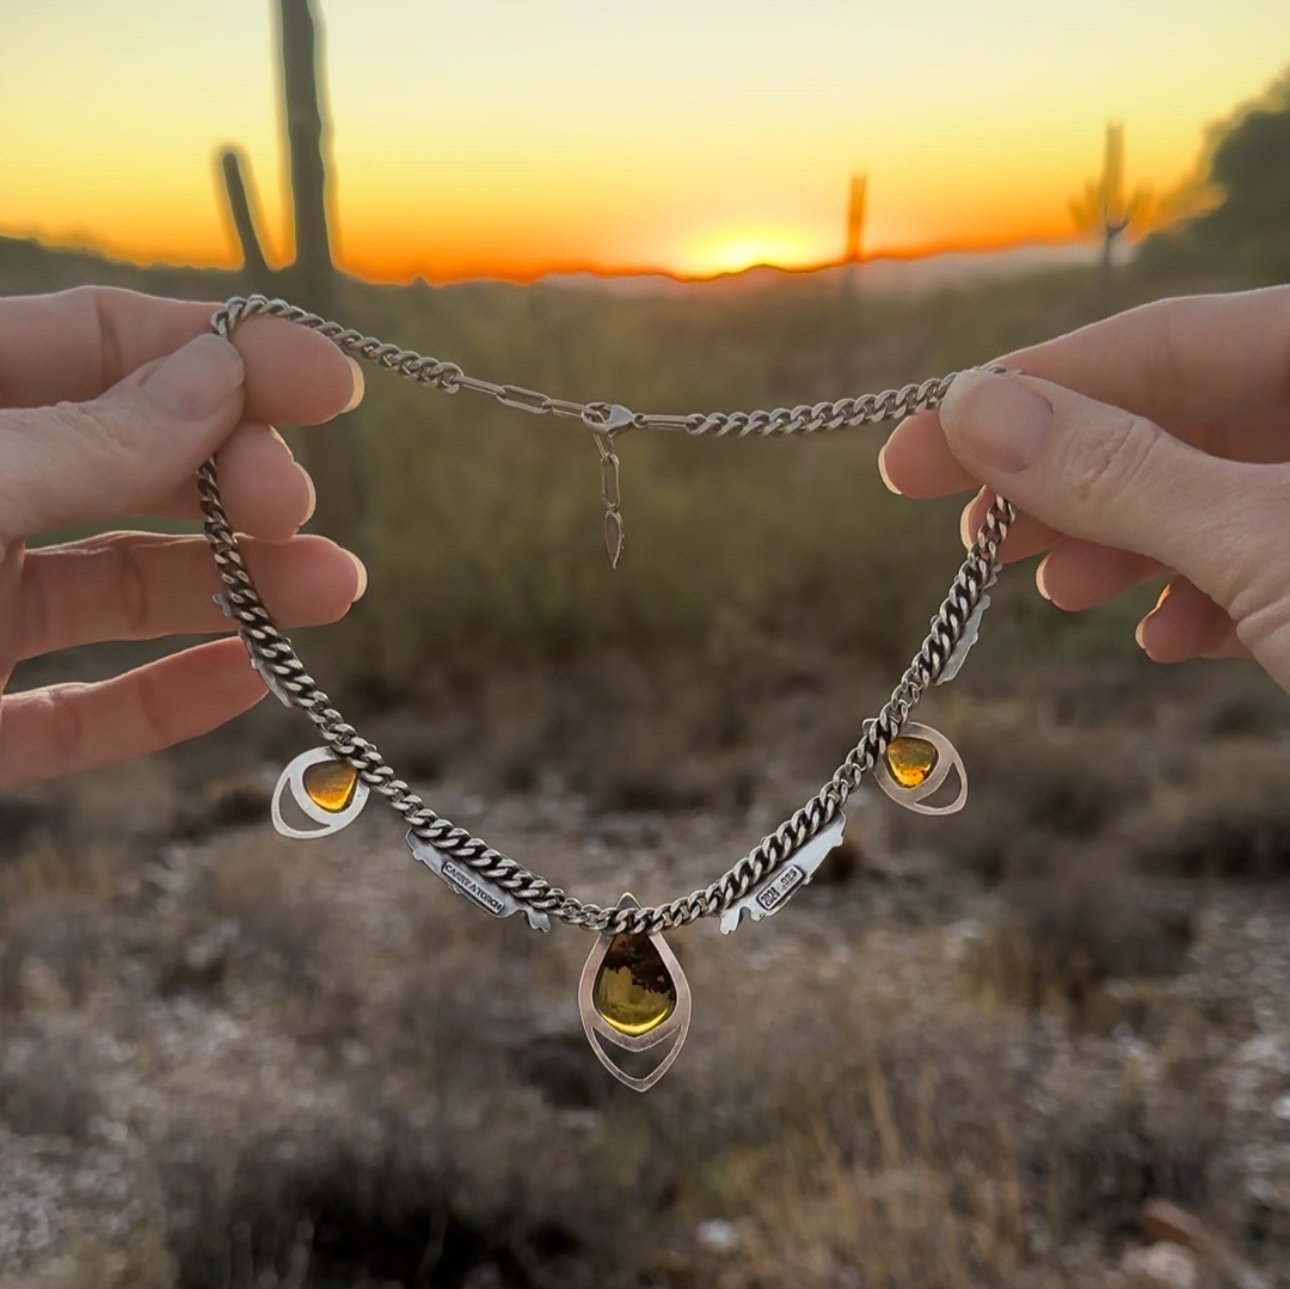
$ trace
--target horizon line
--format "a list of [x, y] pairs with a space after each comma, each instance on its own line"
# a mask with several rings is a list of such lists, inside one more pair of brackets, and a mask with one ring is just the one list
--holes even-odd
[[[336, 272], [371, 285], [405, 286], [420, 283], [436, 287], [481, 282], [498, 282], [514, 285], [532, 285], [552, 277], [583, 276], [606, 279], [625, 278], [662, 278], [678, 284], [716, 282], [766, 270], [791, 275], [803, 275], [878, 262], [908, 262], [950, 255], [989, 255], [1029, 249], [1094, 248], [1092, 240], [1073, 235], [1066, 237], [1042, 237], [993, 241], [945, 241], [912, 248], [880, 248], [853, 259], [843, 255], [802, 264], [782, 264], [764, 260], [739, 268], [707, 273], [688, 273], [652, 264], [610, 266], [593, 261], [554, 261], [535, 270], [487, 270], [430, 276], [424, 271], [411, 270], [405, 276], [374, 274], [333, 263]], [[37, 232], [0, 230], [0, 241], [24, 242], [54, 253], [91, 255], [111, 263], [143, 269], [238, 273], [244, 265], [206, 261], [155, 259], [148, 260], [117, 252], [95, 241], [48, 240]], [[289, 267], [293, 261], [285, 260], [268, 265], [273, 273]]]

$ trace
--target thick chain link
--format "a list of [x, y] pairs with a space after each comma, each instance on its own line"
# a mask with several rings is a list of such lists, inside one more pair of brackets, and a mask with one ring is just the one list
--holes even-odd
[[[205, 533], [225, 587], [223, 600], [256, 667], [276, 694], [308, 715], [331, 752], [352, 765], [369, 788], [384, 797], [414, 833], [532, 908], [576, 926], [603, 933], [664, 931], [723, 912], [774, 872], [832, 821], [899, 732], [928, 687], [939, 678], [1000, 566], [1000, 547], [1016, 514], [1008, 501], [997, 497], [908, 668], [877, 716], [864, 724], [862, 736], [830, 777], [807, 802], [717, 880], [687, 895], [653, 907], [607, 908], [574, 897], [433, 811], [386, 763], [377, 748], [342, 717], [272, 621], [245, 566], [221, 500], [214, 458], [202, 465], [198, 477]], [[447, 393], [466, 389], [527, 412], [573, 418], [605, 436], [627, 429], [680, 431], [695, 436], [778, 436], [814, 433], [881, 421], [938, 406], [954, 375], [879, 393], [786, 409], [673, 416], [632, 413], [615, 404], [572, 402], [521, 387], [470, 378], [457, 366], [385, 343], [281, 301], [255, 296], [231, 300], [212, 317], [212, 330], [228, 338], [245, 318], [270, 315], [323, 333], [346, 353]]]

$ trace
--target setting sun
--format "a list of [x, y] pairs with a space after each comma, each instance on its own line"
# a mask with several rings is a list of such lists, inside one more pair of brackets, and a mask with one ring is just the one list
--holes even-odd
[[841, 247], [799, 230], [758, 228], [753, 227], [710, 232], [697, 239], [678, 254], [677, 269], [683, 276], [706, 277], [738, 272], [760, 265], [773, 265], [788, 269], [810, 267], [838, 257]]
[[[642, 272], [706, 278], [765, 264], [797, 269], [840, 260], [846, 247], [848, 187], [856, 172], [869, 179], [861, 245], [866, 256], [1074, 240], [1068, 204], [1098, 167], [1107, 120], [1125, 123], [1126, 183], [1168, 195], [1192, 172], [1206, 128], [1273, 80], [1285, 63], [1284, 0], [1229, 0], [1224, 6], [1178, 5], [1175, 0], [1093, 0], [1036, 25], [1028, 0], [999, 0], [984, 10], [943, 0], [914, 5], [807, 0], [756, 7], [663, 0], [646, 8], [577, 0], [548, 7], [489, 0], [444, 9], [453, 39], [430, 49], [405, 33], [424, 31], [424, 8], [413, 0], [316, 0], [324, 21], [332, 257], [343, 270], [382, 281], [445, 281], [485, 276], [527, 281], [555, 271]], [[5, 24], [0, 116], [21, 125], [6, 135], [0, 235], [95, 247], [136, 261], [235, 266], [240, 258], [215, 160], [231, 144], [243, 152], [267, 262], [290, 262], [293, 236], [271, 2], [235, 0], [208, 6], [136, 0], [132, 23], [93, 0], [19, 6]], [[1062, 45], [1061, 75], [1049, 60], [1054, 40]]]

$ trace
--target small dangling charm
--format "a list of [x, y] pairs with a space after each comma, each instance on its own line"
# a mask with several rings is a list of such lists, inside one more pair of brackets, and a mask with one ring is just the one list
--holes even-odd
[[[621, 1082], [637, 1091], [646, 1091], [660, 1079], [676, 1059], [688, 1033], [692, 1003], [689, 985], [676, 957], [661, 933], [601, 934], [586, 960], [579, 983], [579, 1012], [588, 1041], [601, 1063]], [[607, 1050], [607, 1044], [632, 1054], [649, 1050], [671, 1039], [672, 1046], [648, 1074], [636, 1076], [624, 1069]], [[629, 893], [621, 898], [617, 908], [640, 907]]]
[[[877, 783], [889, 797], [914, 812], [932, 815], [952, 814], [962, 809], [967, 799], [967, 777], [960, 755], [945, 736], [930, 727], [913, 722], [907, 722], [898, 736], [891, 741], [875, 771]], [[946, 781], [952, 771], [956, 771], [959, 782], [959, 791], [952, 801], [942, 805], [923, 804], [926, 799], [938, 791]]]
[[[357, 817], [366, 802], [369, 790], [354, 767], [326, 748], [317, 748], [296, 757], [283, 771], [275, 788], [272, 800], [272, 822], [279, 833], [290, 838], [309, 839], [330, 835], [345, 827]], [[286, 822], [282, 813], [283, 799], [288, 790], [299, 809], [321, 827], [301, 830]]]
[[591, 422], [600, 463], [601, 479], [601, 493], [604, 510], [603, 535], [611, 569], [616, 570], [622, 557], [625, 536], [621, 505], [621, 462], [612, 441], [616, 434], [633, 423], [635, 414], [621, 404], [608, 405], [594, 405], [603, 413], [603, 419]]

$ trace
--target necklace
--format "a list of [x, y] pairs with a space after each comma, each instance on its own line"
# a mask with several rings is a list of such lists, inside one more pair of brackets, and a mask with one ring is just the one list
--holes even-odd
[[[597, 934], [581, 975], [578, 998], [583, 1029], [597, 1058], [620, 1082], [642, 1091], [656, 1083], [676, 1059], [689, 1027], [692, 1003], [688, 982], [664, 934], [703, 918], [718, 917], [724, 935], [779, 913], [843, 838], [846, 800], [868, 773], [889, 797], [913, 811], [941, 815], [959, 811], [966, 801], [967, 775], [959, 755], [944, 734], [908, 719], [927, 688], [953, 679], [974, 643], [1000, 567], [999, 549], [1016, 514], [1010, 502], [997, 496], [910, 664], [877, 716], [864, 722], [860, 739], [816, 794], [710, 885], [658, 906], [642, 907], [628, 894], [608, 908], [576, 898], [439, 815], [396, 774], [373, 744], [349, 725], [311, 676], [260, 600], [224, 511], [214, 458], [204, 462], [197, 477], [207, 539], [225, 588], [216, 601], [235, 624], [255, 670], [280, 703], [306, 713], [323, 743], [295, 758], [281, 774], [272, 798], [272, 823], [288, 838], [329, 836], [354, 821], [374, 792], [402, 817], [410, 853], [462, 897], [496, 918], [521, 914], [531, 929], [547, 932], [552, 918]], [[212, 330], [226, 338], [248, 317], [269, 316], [305, 326], [331, 339], [344, 353], [445, 393], [472, 392], [528, 413], [576, 419], [591, 433], [599, 456], [606, 550], [612, 567], [618, 567], [624, 543], [617, 436], [647, 430], [720, 437], [801, 435], [874, 424], [939, 406], [955, 374], [876, 394], [768, 411], [667, 415], [635, 413], [619, 404], [579, 403], [467, 375], [460, 367], [387, 344], [279, 300], [256, 295], [232, 299], [212, 317]], [[641, 1073], [636, 1055], [661, 1047], [665, 1054]], [[287, 819], [293, 806], [308, 827]]]

